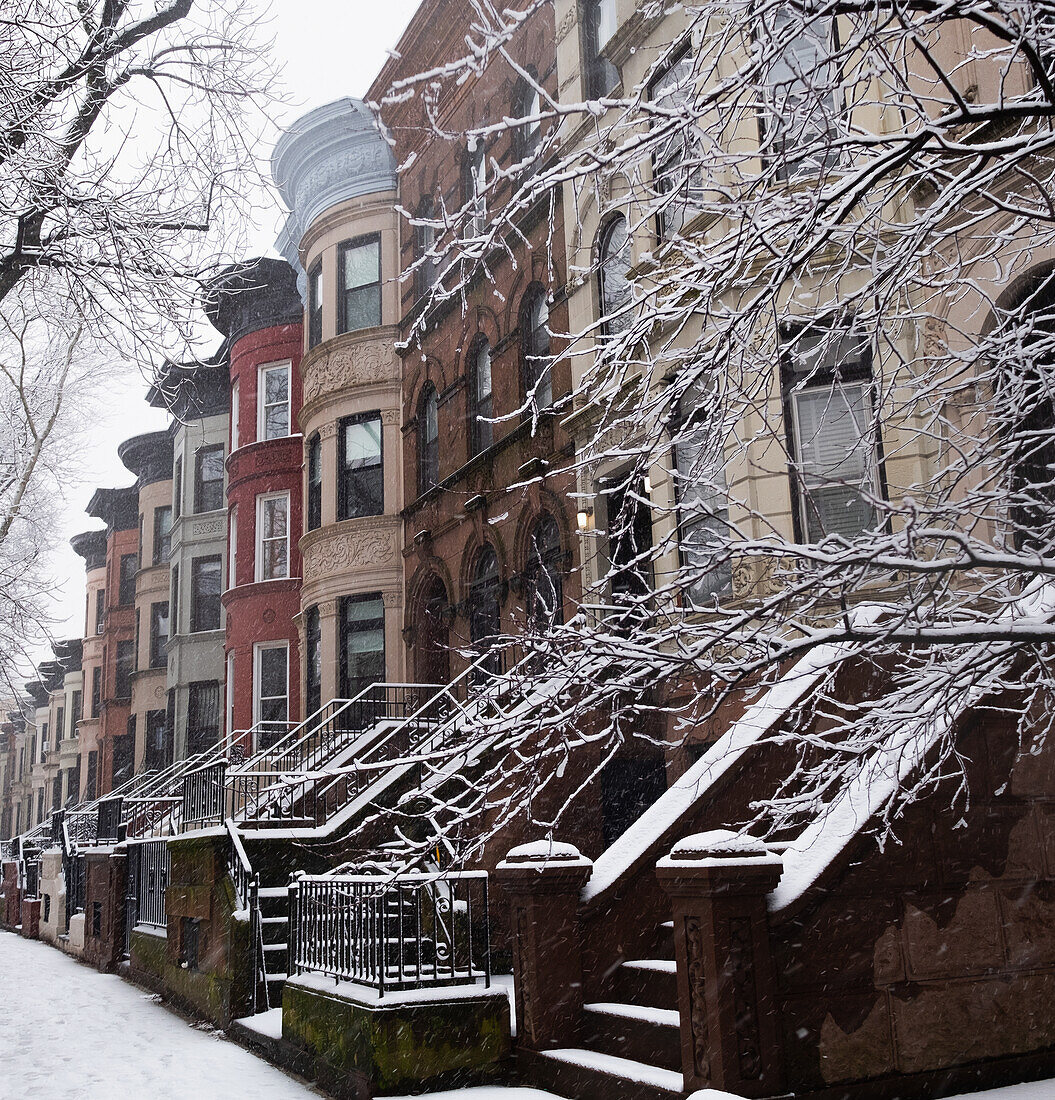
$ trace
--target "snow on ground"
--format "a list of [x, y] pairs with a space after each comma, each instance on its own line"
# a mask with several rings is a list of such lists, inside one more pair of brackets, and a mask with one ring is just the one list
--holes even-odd
[[[323, 1095], [200, 1025], [196, 1027], [159, 1004], [156, 998], [115, 975], [104, 975], [43, 944], [0, 931], [0, 1079], [5, 1095], [18, 1096], [20, 1100], [96, 1100], [100, 1097], [148, 1098], [152, 1100], [184, 1100], [188, 1096], [221, 1097], [225, 1100], [294, 1100]], [[430, 1100], [559, 1100], [549, 1093], [529, 1088], [485, 1086], [430, 1094]], [[1055, 1081], [1046, 1081], [963, 1095], [952, 1100], [1055, 1100]], [[277, 1009], [258, 1020], [261, 1033], [280, 1033], [280, 1015]], [[709, 1099], [726, 1094], [703, 1093]]]
[[222, 1097], [226, 1100], [295, 1100], [321, 1095], [210, 1030], [199, 1030], [158, 1003], [152, 996], [115, 975], [104, 975], [43, 944], [0, 931], [0, 1093], [25, 1100], [97, 1100], [101, 1097], [148, 1098], [152, 1100], [185, 1100], [189, 1096]]
[[963, 1094], [949, 1100], [1055, 1100], [1055, 1080], [1045, 1080], [1000, 1088], [978, 1093]]

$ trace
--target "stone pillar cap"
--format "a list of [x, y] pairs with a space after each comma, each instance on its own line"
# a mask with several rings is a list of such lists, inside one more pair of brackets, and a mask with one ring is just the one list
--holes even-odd
[[512, 848], [498, 865], [499, 870], [515, 869], [529, 866], [541, 870], [546, 866], [551, 866], [555, 869], [571, 867], [592, 868], [592, 861], [582, 855], [574, 845], [553, 841], [544, 840], [523, 844]]
[[781, 857], [771, 850], [759, 839], [731, 831], [718, 829], [691, 835], [675, 843], [669, 855], [658, 861], [657, 867], [664, 868], [691, 867], [782, 866]]

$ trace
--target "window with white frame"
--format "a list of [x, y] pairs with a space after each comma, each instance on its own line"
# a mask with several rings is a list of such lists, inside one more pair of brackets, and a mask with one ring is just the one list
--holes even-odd
[[606, 48], [615, 34], [617, 27], [616, 0], [581, 0], [580, 17], [583, 33], [584, 68], [588, 95], [594, 98], [603, 97], [612, 91], [619, 82], [619, 72], [606, 55]]
[[261, 581], [286, 578], [289, 574], [289, 493], [285, 492], [257, 497], [256, 579]]
[[263, 365], [259, 369], [258, 392], [258, 440], [264, 440], [280, 438], [290, 435], [290, 362]]
[[257, 643], [254, 648], [255, 665], [254, 674], [254, 725], [261, 736], [256, 749], [265, 747], [284, 732], [287, 726], [289, 696], [288, 641]]
[[845, 329], [809, 328], [785, 335], [782, 378], [793, 478], [792, 487], [796, 502], [797, 536], [813, 543], [833, 534], [848, 538], [875, 527], [877, 520], [875, 505], [881, 489], [878, 428], [875, 422], [870, 347], [864, 339]]
[[228, 567], [228, 589], [233, 589], [237, 584], [238, 521], [238, 508], [236, 504], [231, 510], [228, 528], [229, 532]]
[[238, 379], [232, 383], [230, 402], [230, 451], [232, 452], [238, 449], [240, 445], [239, 421], [240, 415], [240, 387]]

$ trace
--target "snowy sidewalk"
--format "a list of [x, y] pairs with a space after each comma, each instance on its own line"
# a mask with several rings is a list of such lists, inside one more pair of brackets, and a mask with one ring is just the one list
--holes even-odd
[[[114, 975], [103, 975], [43, 944], [0, 931], [0, 1088], [3, 1096], [18, 1096], [20, 1100], [98, 1100], [103, 1097], [121, 1097], [125, 1100], [185, 1100], [189, 1096], [230, 1100], [295, 1100], [324, 1094], [300, 1083], [209, 1029], [199, 1029], [159, 1005], [152, 995]], [[549, 1100], [550, 1094], [531, 1089], [483, 1087], [433, 1094], [430, 1100]], [[963, 1100], [1055, 1100], [1055, 1082], [1050, 1081], [973, 1094]]]
[[103, 1097], [122, 1097], [126, 1100], [184, 1100], [188, 1097], [222, 1097], [226, 1100], [293, 1100], [322, 1095], [211, 1031], [199, 1030], [154, 1001], [151, 995], [115, 975], [104, 975], [78, 963], [52, 947], [0, 931], [0, 1093], [25, 1100], [98, 1100]]

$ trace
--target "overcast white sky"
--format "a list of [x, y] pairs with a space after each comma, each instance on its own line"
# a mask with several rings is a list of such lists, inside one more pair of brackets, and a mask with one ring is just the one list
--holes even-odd
[[[362, 96], [385, 60], [385, 51], [394, 47], [420, 0], [271, 0], [270, 37], [275, 38], [274, 58], [281, 71], [291, 103], [284, 108], [278, 120], [286, 124], [312, 108], [345, 95]], [[133, 477], [117, 458], [117, 445], [127, 437], [165, 427], [168, 417], [145, 403], [146, 384], [135, 369], [130, 369], [125, 387], [113, 393], [109, 416], [89, 432], [80, 470], [72, 471], [66, 490], [64, 529], [54, 566], [58, 621], [53, 628], [56, 638], [80, 637], [83, 630], [83, 562], [68, 546], [69, 536], [99, 524], [82, 511], [96, 488], [131, 484]], [[265, 218], [253, 228], [254, 254], [272, 251], [274, 224]]]

